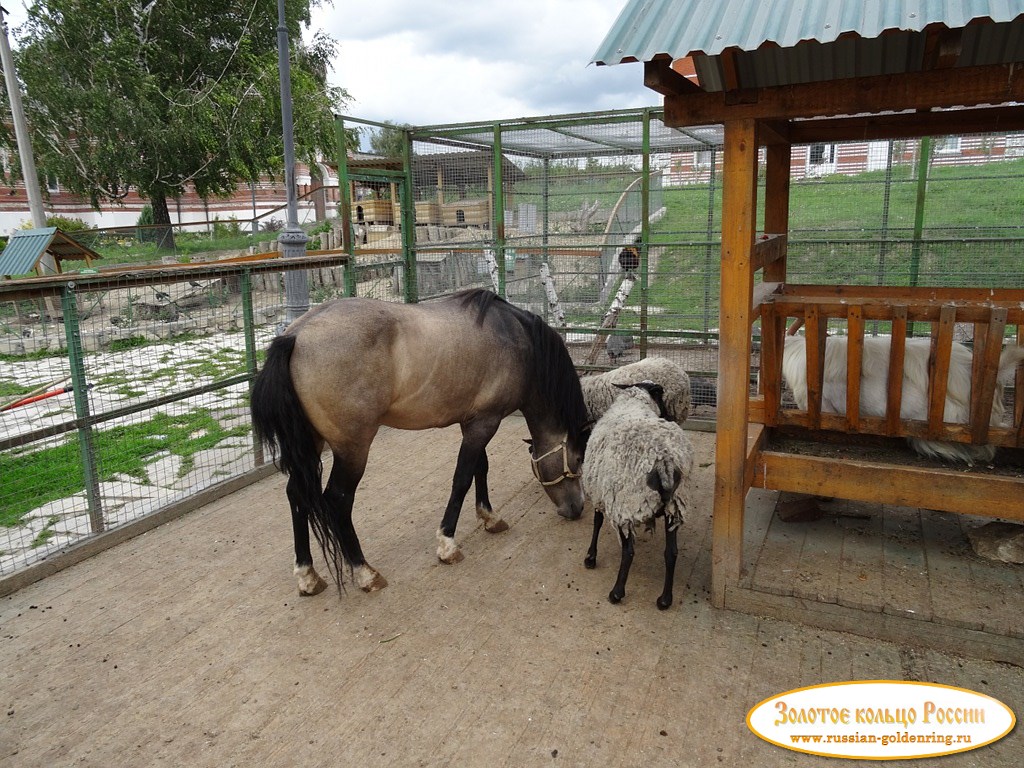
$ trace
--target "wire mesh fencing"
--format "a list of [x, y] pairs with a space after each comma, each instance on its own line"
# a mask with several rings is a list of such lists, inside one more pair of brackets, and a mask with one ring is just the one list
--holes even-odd
[[227, 480], [239, 478], [265, 462], [261, 447], [253, 439], [248, 402], [249, 386], [267, 344], [289, 319], [284, 274], [296, 270], [304, 274], [312, 306], [344, 292], [346, 266], [341, 260], [310, 257], [297, 267], [268, 261], [242, 265], [178, 267], [129, 273], [70, 275], [62, 282], [53, 279], [0, 284], [0, 505], [0, 575], [5, 575], [69, 546], [191, 498]]

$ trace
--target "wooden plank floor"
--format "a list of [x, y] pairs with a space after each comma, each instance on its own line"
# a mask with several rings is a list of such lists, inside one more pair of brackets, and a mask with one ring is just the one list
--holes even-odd
[[[818, 513], [787, 521], [785, 513], [797, 498], [795, 494], [753, 491], [750, 497], [744, 547], [746, 569], [739, 587], [752, 593], [780, 598], [779, 605], [837, 606], [861, 611], [866, 635], [894, 623], [879, 616], [902, 618], [905, 637], [912, 637], [920, 622], [928, 622], [933, 644], [941, 642], [941, 628], [948, 628], [948, 650], [962, 649], [963, 630], [1019, 641], [1024, 640], [1024, 566], [989, 561], [973, 553], [966, 532], [991, 520], [936, 511], [839, 500], [819, 502]], [[1024, 664], [1024, 642], [1008, 645], [1018, 653], [1011, 661]]]
[[[291, 573], [291, 536], [281, 476], [269, 478], [0, 599], [0, 766], [388, 766], [739, 766], [820, 766], [822, 758], [776, 748], [750, 733], [744, 721], [750, 707], [779, 692], [824, 682], [863, 679], [925, 680], [961, 686], [997, 697], [1017, 712], [1024, 712], [1024, 672], [1021, 668], [713, 608], [709, 602], [713, 435], [693, 433], [699, 465], [694, 509], [681, 537], [675, 606], [662, 613], [653, 606], [662, 579], [662, 536], [640, 537], [624, 603], [612, 606], [606, 599], [618, 564], [617, 542], [605, 531], [596, 571], [582, 567], [591, 521], [560, 519], [529, 471], [522, 420], [512, 417], [501, 427], [491, 449], [492, 500], [511, 526], [506, 534], [486, 535], [467, 506], [457, 533], [467, 559], [452, 567], [436, 561], [434, 535], [447, 494], [459, 436], [457, 428], [415, 433], [382, 430], [357, 499], [357, 526], [367, 555], [391, 585], [371, 596], [350, 588], [300, 600]], [[1018, 768], [1024, 748], [1020, 729], [992, 746], [942, 759], [946, 767]], [[791, 565], [819, 570], [834, 554], [809, 546]], [[868, 556], [842, 561], [853, 574], [877, 575]], [[875, 523], [853, 519], [843, 539], [868, 535]], [[951, 562], [941, 578], [958, 575]]]

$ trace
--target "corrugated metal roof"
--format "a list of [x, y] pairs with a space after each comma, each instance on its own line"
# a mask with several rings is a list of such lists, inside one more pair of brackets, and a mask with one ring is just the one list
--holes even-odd
[[75, 240], [55, 227], [19, 230], [12, 234], [6, 247], [0, 255], [0, 277], [23, 275], [35, 271], [37, 263], [44, 253], [50, 252], [58, 264], [62, 259], [84, 259], [89, 265], [92, 259], [101, 258], [99, 254]]
[[46, 250], [58, 229], [55, 227], [16, 231], [10, 238], [6, 247], [0, 255], [0, 276], [8, 276], [21, 275], [33, 272], [39, 259]]
[[[730, 47], [741, 52], [737, 58], [740, 87], [756, 87], [920, 70], [924, 54], [924, 28], [936, 24], [963, 31], [957, 66], [1024, 61], [1024, 0], [630, 0], [594, 55], [593, 63], [614, 64], [629, 61], [648, 61], [664, 55], [676, 59], [692, 55], [704, 90], [722, 90], [721, 68], [716, 57]], [[994, 22], [971, 25], [976, 19]]]

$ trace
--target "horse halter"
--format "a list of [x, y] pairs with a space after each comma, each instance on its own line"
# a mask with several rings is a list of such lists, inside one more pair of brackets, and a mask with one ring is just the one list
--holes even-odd
[[[568, 465], [567, 448], [566, 440], [563, 439], [560, 443], [546, 453], [541, 456], [534, 458], [531, 450], [531, 468], [535, 477], [544, 487], [556, 485], [566, 479], [575, 479], [580, 477], [581, 473], [575, 473], [571, 471]], [[562, 450], [563, 462], [563, 469], [561, 474], [553, 480], [546, 481], [542, 479], [539, 468], [539, 463], [559, 450]]]

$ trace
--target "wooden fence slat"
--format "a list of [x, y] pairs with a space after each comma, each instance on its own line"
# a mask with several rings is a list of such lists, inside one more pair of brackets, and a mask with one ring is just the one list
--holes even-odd
[[819, 428], [820, 424], [823, 383], [824, 355], [826, 340], [824, 324], [826, 319], [819, 315], [819, 311], [817, 305], [809, 305], [805, 311], [807, 400], [808, 421], [811, 428]]
[[846, 424], [848, 432], [858, 432], [860, 425], [860, 407], [864, 336], [864, 325], [863, 312], [859, 306], [850, 305], [847, 316], [848, 345], [847, 352], [847, 383]]
[[900, 304], [892, 307], [893, 316], [891, 334], [887, 389], [886, 423], [885, 434], [892, 436], [899, 434], [902, 399], [903, 372], [905, 359], [905, 346], [907, 334], [908, 306]]
[[932, 350], [929, 361], [929, 398], [928, 413], [929, 437], [937, 436], [944, 422], [944, 415], [952, 346], [954, 325], [956, 318], [956, 306], [944, 305], [941, 310], [938, 324], [933, 333]]
[[982, 349], [977, 348], [977, 336], [975, 340], [974, 364], [977, 368], [978, 358], [982, 358], [982, 362], [979, 386], [972, 388], [971, 399], [971, 414], [970, 418], [972, 441], [977, 444], [983, 444], [987, 442], [989, 431], [994, 398], [996, 394], [999, 364], [1005, 330], [1007, 313], [1004, 308], [992, 307], [992, 320], [988, 325], [988, 333]]

